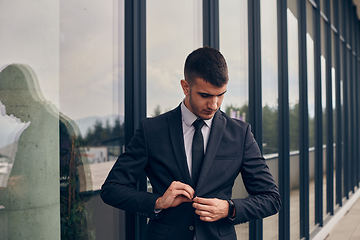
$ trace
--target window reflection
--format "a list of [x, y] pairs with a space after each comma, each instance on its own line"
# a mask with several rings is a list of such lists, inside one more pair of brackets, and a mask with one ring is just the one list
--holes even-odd
[[[58, 176], [58, 117], [56, 107], [44, 99], [41, 93], [35, 72], [29, 66], [18, 64], [11, 64], [0, 71], [0, 113], [0, 140], [1, 144], [0, 149], [0, 178], [1, 182], [0, 191], [0, 235], [2, 239], [16, 239], [19, 235], [34, 238], [42, 237], [47, 238], [59, 234], [58, 230], [59, 222], [58, 213], [59, 205]], [[38, 228], [47, 225], [46, 229]]]
[[290, 125], [290, 151], [299, 150], [299, 92], [299, 67], [298, 44], [298, 22], [296, 18], [292, 12], [288, 9], [287, 14], [288, 12], [288, 57], [289, 79], [289, 103]]
[[300, 182], [299, 169], [299, 143], [300, 139], [299, 124], [299, 72], [298, 27], [298, 20], [290, 9], [287, 10], [288, 30], [288, 47], [289, 91], [289, 113], [290, 135], [290, 175], [293, 182], [290, 186], [290, 210], [291, 208], [290, 217], [290, 233], [291, 239], [300, 239], [300, 215], [299, 208], [300, 210], [299, 186]]
[[123, 51], [123, 1], [100, 1], [61, 1], [60, 6], [60, 132], [60, 188], [61, 235], [62, 239], [118, 239], [125, 234], [119, 230], [124, 229], [123, 212], [104, 204], [100, 198], [100, 188], [117, 157], [123, 152], [124, 146]]
[[[334, 67], [333, 66], [331, 70], [332, 78], [331, 82], [332, 86], [332, 100], [333, 116], [332, 114], [333, 120], [333, 138], [334, 154], [333, 152], [334, 158], [334, 163], [333, 180], [333, 184], [334, 188], [333, 193], [333, 198], [334, 208], [336, 208], [336, 170], [337, 172], [336, 165], [336, 158], [337, 160], [336, 153], [336, 147], [337, 149], [336, 142], [336, 136], [337, 132], [336, 129], [337, 125], [336, 120], [337, 122], [336, 115], [336, 81], [335, 83], [336, 75], [336, 71]], [[334, 54], [331, 55], [334, 56]]]
[[200, 0], [166, 1], [168, 0], [149, 0], [147, 4], [146, 22], [147, 26], [147, 116], [155, 116], [172, 109], [179, 105], [184, 96], [180, 84], [180, 80], [183, 79], [183, 69], [185, 60], [188, 54], [202, 45], [202, 5]]
[[[262, 86], [262, 97], [263, 119], [263, 153], [272, 174], [276, 181], [278, 178], [278, 160], [277, 156], [278, 150], [278, 69], [277, 26], [277, 0], [260, 0], [261, 8], [261, 46]], [[276, 214], [263, 220], [264, 229], [263, 234], [264, 239], [273, 239], [278, 237], [278, 214]]]
[[[220, 13], [219, 12], [220, 19], [220, 50], [226, 58], [229, 70], [229, 86], [222, 105], [222, 110], [226, 112], [229, 116], [246, 121], [248, 110], [248, 26], [247, 1], [243, 0], [239, 1], [222, 1], [219, 3]], [[234, 31], [234, 29], [238, 29], [238, 31]]]
[[[326, 33], [328, 26], [324, 19], [322, 17], [320, 20], [320, 31], [321, 31], [320, 35], [321, 47], [320, 68], [321, 74], [321, 101], [322, 123], [322, 154], [323, 160], [322, 158], [323, 172], [323, 183], [322, 188], [323, 192], [322, 206], [323, 207], [322, 212], [322, 217], [324, 220], [327, 216], [327, 202], [326, 198], [327, 194], [327, 176], [326, 172], [327, 166], [327, 134], [328, 136], [327, 128], [328, 120], [327, 122], [326, 100], [327, 96], [326, 95], [326, 83], [327, 75], [326, 70], [328, 62], [327, 61], [327, 56], [326, 49], [328, 44], [331, 44], [331, 39], [326, 39]], [[321, 2], [321, 10], [324, 14], [325, 6]]]
[[[247, 0], [234, 0], [230, 1], [219, 1], [220, 38], [220, 50], [226, 59], [229, 71], [229, 82], [227, 92], [221, 107], [229, 116], [246, 121], [247, 121], [248, 107], [248, 40], [248, 25]], [[233, 198], [242, 198], [248, 195], [243, 185], [241, 177], [240, 175], [236, 180], [233, 189]], [[241, 224], [235, 226], [237, 237], [239, 239], [248, 239], [249, 235], [249, 223]]]
[[309, 179], [310, 182], [309, 187], [309, 192], [310, 196], [309, 201], [309, 211], [310, 211], [309, 215], [310, 233], [315, 226], [315, 197], [314, 182], [315, 150], [314, 146], [315, 142], [315, 120], [314, 122], [315, 116], [315, 82], [314, 77], [315, 79], [314, 64], [314, 42], [312, 38], [308, 32], [307, 34], [307, 64], [308, 76], [307, 74], [308, 80], [308, 108], [309, 114], [308, 112], [309, 120], [309, 164], [310, 168]]
[[27, 2], [16, 0], [0, 2], [0, 26], [1, 30], [0, 47], [0, 169], [0, 239], [18, 239], [19, 237], [33, 239], [52, 239], [60, 236], [59, 199], [59, 173], [58, 130], [59, 122], [58, 118], [59, 40], [59, 5], [53, 1]]
[[277, 132], [278, 124], [278, 93], [277, 50], [277, 16], [276, 1], [272, 0], [271, 1], [265, 0], [261, 0], [261, 53], [262, 75], [262, 87], [263, 123], [263, 154], [278, 153], [278, 130]]
[[327, 214], [327, 210], [326, 206], [327, 203], [326, 198], [327, 194], [326, 183], [327, 180], [326, 175], [326, 170], [327, 166], [326, 161], [327, 150], [326, 152], [327, 144], [327, 134], [328, 134], [326, 129], [327, 125], [327, 119], [326, 114], [327, 116], [326, 105], [326, 65], [327, 63], [325, 58], [322, 54], [321, 59], [321, 85], [322, 109], [323, 135], [322, 137], [323, 149], [323, 197], [322, 202], [323, 200], [323, 218], [326, 218]]

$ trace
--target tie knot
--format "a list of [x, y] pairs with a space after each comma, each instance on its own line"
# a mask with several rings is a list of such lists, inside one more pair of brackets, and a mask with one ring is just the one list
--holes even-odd
[[193, 125], [196, 130], [201, 129], [205, 123], [202, 119], [196, 119], [198, 120], [194, 121], [192, 125]]

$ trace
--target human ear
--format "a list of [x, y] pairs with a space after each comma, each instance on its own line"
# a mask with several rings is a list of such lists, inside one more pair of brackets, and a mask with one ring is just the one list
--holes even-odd
[[188, 96], [190, 93], [190, 86], [188, 82], [186, 80], [182, 79], [180, 82], [185, 96]]

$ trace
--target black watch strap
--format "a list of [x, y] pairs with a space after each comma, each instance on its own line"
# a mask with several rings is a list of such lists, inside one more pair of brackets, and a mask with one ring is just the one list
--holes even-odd
[[228, 218], [231, 218], [229, 219], [233, 218], [233, 215], [235, 207], [234, 202], [230, 199], [228, 200], [227, 200], [229, 204]]

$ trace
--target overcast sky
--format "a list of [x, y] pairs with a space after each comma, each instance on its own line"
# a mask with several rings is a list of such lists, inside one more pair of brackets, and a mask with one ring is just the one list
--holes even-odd
[[[0, 4], [0, 28], [3, 32], [0, 36], [0, 66], [15, 63], [25, 64], [31, 67], [37, 76], [41, 90], [46, 100], [52, 102], [62, 113], [75, 120], [91, 116], [106, 116], [112, 114], [124, 114], [124, 90], [123, 82], [124, 66], [123, 57], [124, 53], [123, 30], [124, 23], [123, 0], [106, 0], [102, 1], [92, 0], [46, 0], [41, 1], [3, 0]], [[192, 51], [202, 45], [202, 0], [169, 1], [165, 0], [147, 0], [147, 102], [148, 116], [152, 115], [156, 106], [160, 105], [162, 111], [169, 110], [177, 106], [184, 97], [179, 83], [183, 76], [183, 67], [186, 56]], [[220, 49], [228, 63], [230, 80], [222, 109], [231, 104], [239, 108], [248, 101], [248, 45], [247, 0], [233, 1], [220, 1]], [[277, 106], [277, 37], [276, 0], [261, 1], [262, 47], [262, 55], [263, 105]], [[290, 105], [298, 102], [297, 19], [288, 10], [289, 62], [289, 79]], [[312, 88], [309, 86], [309, 104], [312, 104]], [[313, 49], [308, 35], [308, 51]], [[313, 80], [309, 76], [309, 83]], [[323, 59], [323, 65], [327, 62]]]
[[0, 38], [0, 68], [14, 63], [27, 65], [33, 69], [38, 79], [42, 91], [47, 100], [53, 102], [57, 107], [59, 104], [59, 9], [57, 0], [39, 1], [7, 0], [0, 0], [0, 27], [1, 31]]

